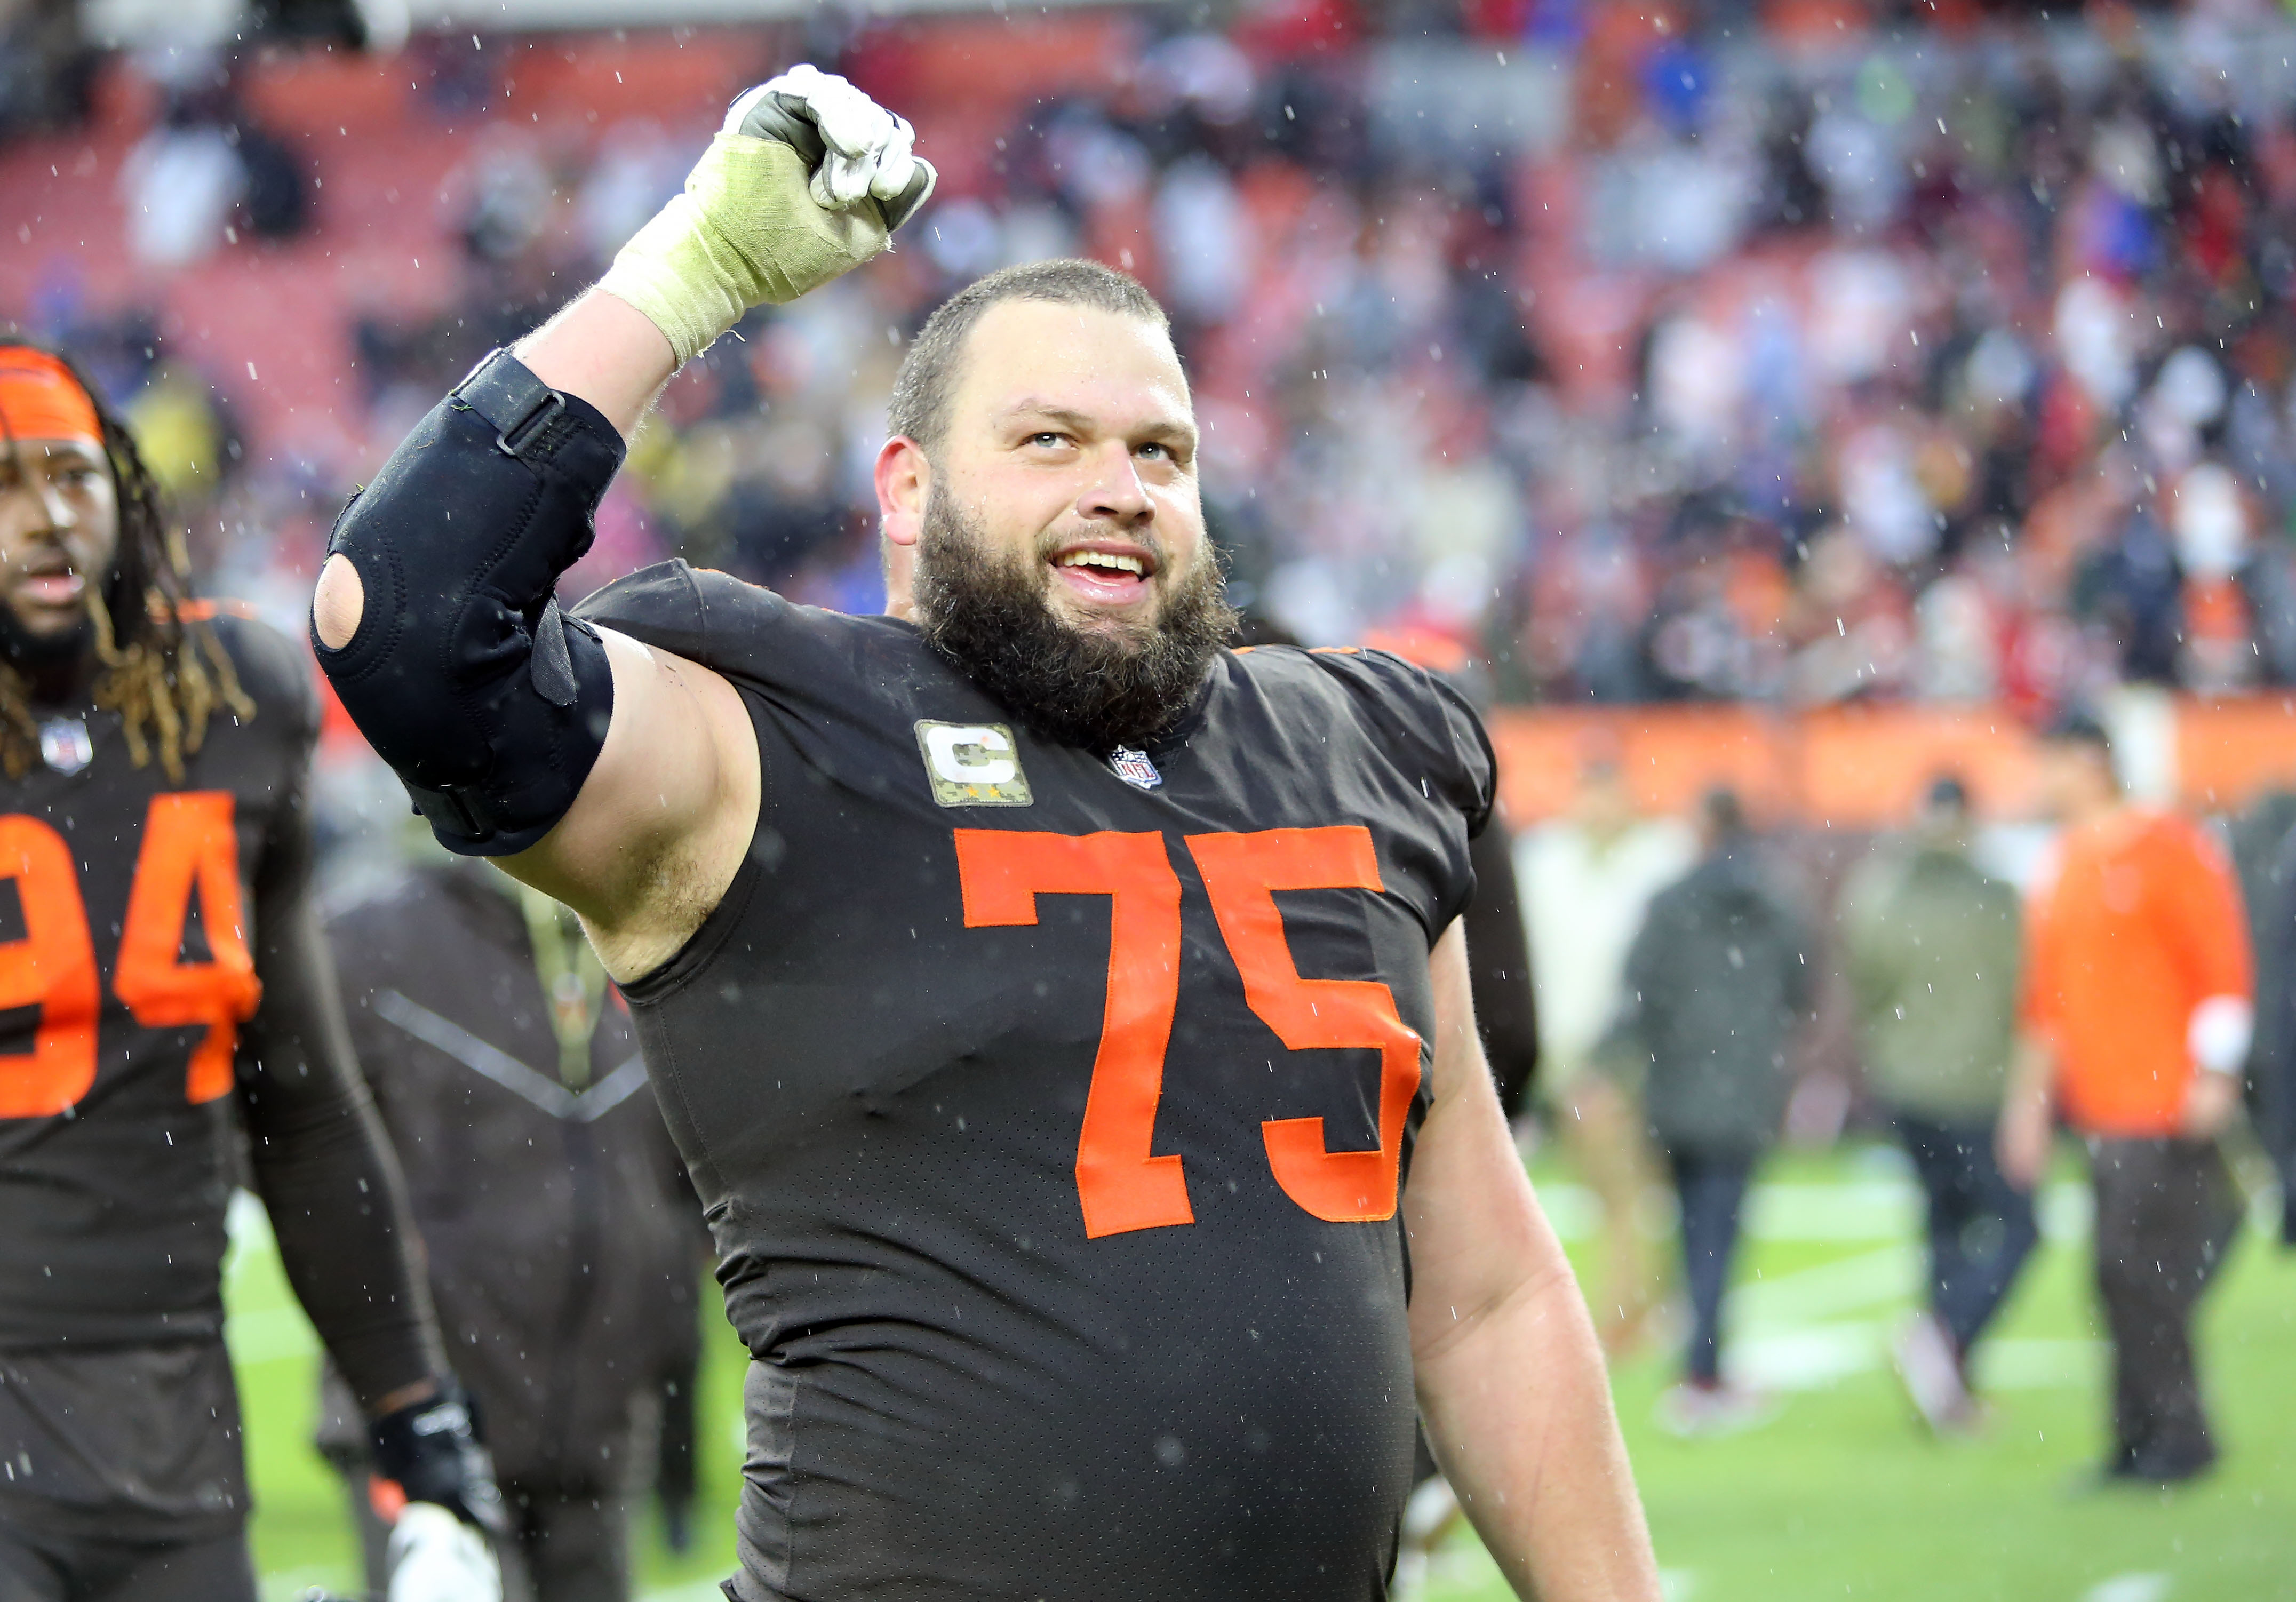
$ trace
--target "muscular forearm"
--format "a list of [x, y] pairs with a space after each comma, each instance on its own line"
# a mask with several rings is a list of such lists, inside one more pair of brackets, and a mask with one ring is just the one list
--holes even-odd
[[517, 355], [550, 387], [589, 400], [627, 438], [671, 374], [730, 328], [750, 307], [790, 301], [875, 255], [932, 190], [932, 168], [914, 156], [910, 127], [840, 80], [800, 66], [739, 98], [680, 194], [622, 248], [601, 284], [517, 347]]
[[1430, 962], [1436, 1002], [1435, 1105], [1423, 1122], [1405, 1200], [1414, 1270], [1410, 1319], [1418, 1395], [1431, 1441], [1464, 1508], [1519, 1594], [1545, 1602], [1657, 1602], [1656, 1568], [1592, 1325], [1566, 1257], [1528, 1181], [1498, 1106], [1475, 1037], [1464, 943], [1455, 928], [1439, 943]]
[[544, 326], [515, 344], [513, 351], [547, 386], [585, 399], [606, 417], [626, 439], [630, 437], [677, 366], [668, 341], [647, 316], [603, 289], [593, 289], [576, 300]]
[[1419, 1395], [1430, 1442], [1471, 1519], [1519, 1596], [1545, 1602], [1655, 1602], [1660, 1594], [1649, 1536], [1611, 1405], [1603, 1360], [1578, 1289], [1565, 1264], [1488, 1310], [1419, 1362]]

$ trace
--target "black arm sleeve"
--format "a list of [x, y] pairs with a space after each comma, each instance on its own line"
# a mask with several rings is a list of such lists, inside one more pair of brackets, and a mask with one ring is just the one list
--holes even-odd
[[256, 1186], [267, 1209], [287, 1277], [330, 1354], [367, 1411], [389, 1393], [447, 1372], [399, 1170], [353, 1058], [330, 957], [320, 932], [310, 888], [312, 839], [305, 799], [299, 793], [283, 807], [257, 877], [255, 910], [256, 958], [265, 993], [258, 1015], [242, 1037], [238, 1079]]
[[1534, 1077], [1538, 1053], [1536, 1000], [1530, 976], [1528, 941], [1513, 859], [1513, 833], [1495, 817], [1471, 844], [1469, 855], [1476, 883], [1474, 898], [1463, 916], [1478, 1030], [1505, 1109], [1511, 1119], [1521, 1115]]
[[312, 644], [346, 711], [398, 776], [445, 847], [467, 855], [509, 855], [536, 844], [570, 808], [602, 747], [611, 713], [611, 674], [603, 645], [586, 624], [564, 620], [554, 597], [557, 578], [590, 546], [596, 507], [624, 456], [624, 444], [609, 422], [581, 398], [552, 390], [506, 351], [496, 351], [424, 419], [339, 518], [329, 547], [357, 571], [365, 599], [358, 627], [340, 648], [329, 648], [313, 628]]

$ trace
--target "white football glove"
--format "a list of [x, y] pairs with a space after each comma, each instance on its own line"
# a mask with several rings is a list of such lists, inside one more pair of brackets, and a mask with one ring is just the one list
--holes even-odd
[[790, 301], [875, 256], [931, 194], [937, 176], [930, 164], [914, 154], [914, 130], [841, 78], [802, 65], [741, 95], [680, 193], [621, 250], [600, 286], [642, 311], [666, 336], [680, 366], [692, 359], [756, 305]]
[[408, 1502], [393, 1526], [387, 1545], [388, 1573], [387, 1602], [502, 1602], [503, 1590], [499, 1564], [483, 1533], [434, 1502]]
[[867, 196], [880, 202], [889, 230], [897, 230], [930, 195], [937, 176], [930, 164], [914, 156], [914, 130], [906, 119], [883, 109], [845, 79], [802, 63], [767, 83], [748, 90], [733, 103], [720, 131], [781, 140], [804, 155], [811, 170], [809, 190], [816, 205], [840, 210]]

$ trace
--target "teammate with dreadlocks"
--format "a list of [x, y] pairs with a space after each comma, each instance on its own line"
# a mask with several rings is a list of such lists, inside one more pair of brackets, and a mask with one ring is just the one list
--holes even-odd
[[256, 1595], [242, 1531], [248, 1503], [219, 1295], [225, 1217], [241, 1133], [296, 1293], [369, 1416], [387, 1498], [439, 1504], [476, 1526], [496, 1516], [496, 1491], [445, 1368], [405, 1219], [400, 1181], [352, 1062], [308, 888], [311, 840], [305, 795], [318, 709], [302, 653], [274, 630], [192, 598], [184, 560], [132, 439], [72, 366], [50, 351], [0, 335], [0, 1602], [240, 1602]]
[[[181, 533], [167, 530], [155, 486], [131, 437], [108, 408], [94, 407], [101, 439], [94, 442], [112, 471], [116, 501], [114, 563], [110, 582], [94, 590], [74, 581], [33, 587], [27, 597], [35, 608], [62, 609], [61, 635], [26, 621], [29, 635], [57, 639], [69, 649], [45, 653], [11, 636], [0, 673], [0, 762], [10, 780], [22, 780], [42, 756], [26, 671], [53, 682], [82, 668], [81, 649], [91, 645], [103, 670], [92, 686], [95, 707], [119, 712], [132, 763], [143, 768], [156, 736], [162, 768], [173, 784], [184, 782], [183, 757], [200, 750], [209, 715], [219, 702], [244, 720], [255, 712], [203, 609], [190, 605]], [[13, 346], [0, 370], [37, 394], [45, 358], [83, 393], [94, 393], [67, 358]], [[29, 485], [29, 470], [5, 409], [0, 409], [0, 448], [5, 448], [10, 488]], [[84, 448], [62, 452], [81, 476], [56, 475], [83, 492], [94, 483], [94, 464]], [[56, 456], [54, 444], [38, 440], [35, 448]]]

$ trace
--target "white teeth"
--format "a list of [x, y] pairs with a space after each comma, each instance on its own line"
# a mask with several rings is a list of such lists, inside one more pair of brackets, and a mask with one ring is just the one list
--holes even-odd
[[1092, 566], [1107, 568], [1144, 577], [1144, 565], [1139, 559], [1128, 555], [1085, 551], [1070, 553], [1060, 559], [1058, 565], [1068, 567]]

